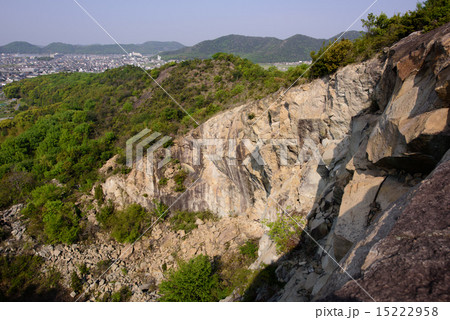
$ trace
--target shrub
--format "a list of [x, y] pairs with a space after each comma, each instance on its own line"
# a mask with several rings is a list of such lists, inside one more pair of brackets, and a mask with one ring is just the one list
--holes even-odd
[[206, 220], [214, 220], [218, 218], [215, 215], [209, 211], [194, 212], [186, 211], [176, 211], [170, 218], [170, 222], [172, 230], [176, 231], [183, 230], [187, 233], [198, 227], [195, 223], [197, 219]]
[[71, 287], [73, 291], [77, 294], [79, 294], [81, 293], [83, 288], [83, 284], [81, 279], [78, 275], [76, 271], [73, 271], [71, 275]]
[[81, 275], [81, 276], [85, 276], [85, 275], [89, 274], [90, 271], [86, 264], [87, 263], [82, 263], [84, 264], [80, 264], [78, 268]]
[[186, 190], [185, 186], [184, 185], [184, 181], [186, 180], [188, 172], [184, 170], [179, 170], [174, 176], [174, 180], [176, 184], [175, 191], [178, 192], [182, 192]]
[[154, 210], [152, 212], [153, 217], [157, 219], [164, 220], [165, 220], [168, 215], [168, 206], [164, 204], [164, 203], [160, 201], [154, 200], [153, 202], [155, 206]]
[[292, 217], [282, 214], [280, 214], [274, 222], [270, 222], [264, 221], [263, 222], [269, 229], [268, 233], [271, 239], [275, 242], [278, 253], [287, 252], [295, 247], [299, 242], [301, 233], [306, 224], [305, 219], [301, 217], [297, 216]]
[[158, 184], [162, 186], [163, 186], [167, 185], [168, 179], [166, 177], [162, 177], [159, 181]]
[[98, 202], [101, 206], [103, 204], [104, 200], [103, 190], [101, 185], [97, 185], [94, 190], [94, 197]]
[[5, 256], [0, 256], [0, 301], [57, 301], [62, 300], [64, 291], [61, 288], [60, 283], [61, 275], [51, 268], [46, 274], [42, 273], [41, 268], [43, 262], [43, 258], [36, 256], [18, 255], [13, 257]]
[[80, 231], [79, 222], [79, 218], [75, 210], [74, 204], [70, 202], [68, 203], [64, 203], [59, 200], [49, 201], [45, 204], [43, 214], [44, 232], [47, 237], [47, 241], [50, 243], [60, 243], [73, 244], [77, 239]]
[[351, 62], [352, 56], [353, 43], [350, 40], [344, 39], [334, 44], [331, 42], [327, 45], [322, 47], [317, 53], [311, 51], [311, 56], [314, 64], [310, 70], [310, 76], [314, 78], [319, 77], [330, 74], [334, 72], [341, 66], [343, 66]]
[[179, 262], [178, 269], [169, 271], [168, 279], [161, 283], [159, 292], [161, 295], [160, 301], [173, 302], [197, 302], [218, 301], [220, 298], [220, 288], [218, 276], [214, 272], [209, 257], [204, 255], [200, 255], [186, 262]]
[[257, 258], [258, 246], [255, 240], [247, 240], [247, 241], [244, 245], [239, 248], [240, 253], [244, 256], [253, 261]]
[[116, 211], [114, 215], [109, 219], [108, 223], [111, 227], [111, 235], [119, 242], [131, 243], [135, 241], [140, 235], [145, 225], [145, 222], [149, 222], [149, 217], [147, 213], [144, 208], [137, 204], [132, 204], [122, 211]]
[[111, 299], [112, 302], [124, 302], [129, 301], [130, 297], [131, 299], [132, 293], [128, 286], [123, 286], [119, 291], [112, 294]]

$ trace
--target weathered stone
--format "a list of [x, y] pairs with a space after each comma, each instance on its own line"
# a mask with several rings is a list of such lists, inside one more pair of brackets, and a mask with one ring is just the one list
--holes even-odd
[[[378, 225], [350, 252], [343, 266], [349, 274], [357, 277], [358, 286], [352, 281], [348, 281], [348, 276], [338, 272], [334, 274], [321, 296], [328, 295], [328, 299], [371, 301], [373, 297], [376, 301], [446, 301], [450, 300], [448, 276], [448, 258], [450, 251], [448, 244], [450, 217], [449, 213], [450, 203], [450, 185], [447, 180], [450, 175], [450, 161], [446, 161], [437, 167], [427, 179], [399, 200], [383, 214]], [[361, 268], [365, 270], [364, 274], [359, 278]], [[393, 287], [392, 279], [396, 279]]]
[[353, 243], [361, 237], [365, 230], [368, 224], [368, 219], [371, 209], [371, 205], [375, 200], [379, 189], [385, 178], [362, 173], [361, 174], [355, 173], [354, 178], [345, 188], [337, 222], [334, 232], [336, 236], [344, 239], [349, 242]]
[[312, 290], [316, 283], [319, 277], [319, 275], [314, 272], [313, 272], [309, 274], [306, 280], [304, 287], [307, 290]]

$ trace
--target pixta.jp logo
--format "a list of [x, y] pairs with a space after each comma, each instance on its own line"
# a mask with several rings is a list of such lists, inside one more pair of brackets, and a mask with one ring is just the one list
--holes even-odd
[[[153, 175], [154, 165], [154, 152], [172, 139], [170, 136], [163, 136], [162, 138], [158, 139], [162, 134], [158, 132], [155, 132], [149, 135], [150, 131], [149, 129], [145, 129], [126, 141], [126, 165], [131, 168], [134, 161], [136, 164], [136, 170], [140, 171], [144, 171], [149, 175]], [[165, 155], [163, 159], [157, 163], [157, 169], [161, 168], [171, 160], [171, 153], [169, 148], [165, 148]], [[149, 146], [146, 150], [146, 164], [144, 170], [144, 161], [142, 160], [144, 155], [144, 149]], [[135, 147], [135, 153], [134, 150], [134, 145]]]

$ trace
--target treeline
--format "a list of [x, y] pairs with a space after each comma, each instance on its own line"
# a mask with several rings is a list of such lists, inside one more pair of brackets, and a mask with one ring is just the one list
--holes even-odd
[[367, 18], [362, 20], [366, 32], [363, 36], [352, 41], [344, 39], [333, 45], [334, 40], [326, 44], [317, 52], [312, 52], [311, 57], [314, 64], [310, 71], [310, 77], [315, 78], [330, 74], [336, 71], [338, 68], [354, 62], [361, 61], [370, 58], [383, 49], [392, 45], [399, 40], [414, 32], [423, 30], [426, 32], [450, 22], [450, 1], [446, 0], [429, 0], [422, 3], [418, 3], [416, 10], [407, 12], [403, 15], [397, 14], [389, 18], [383, 13], [378, 16], [370, 13]]

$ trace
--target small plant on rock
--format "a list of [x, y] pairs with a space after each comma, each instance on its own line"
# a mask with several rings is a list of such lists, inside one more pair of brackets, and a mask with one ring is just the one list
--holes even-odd
[[279, 214], [276, 220], [272, 222], [264, 221], [263, 222], [269, 229], [268, 233], [271, 239], [275, 242], [278, 253], [285, 253], [293, 249], [298, 243], [300, 239], [300, 236], [306, 224], [306, 222], [304, 218], [297, 215], [292, 215], [290, 216], [282, 214]]

